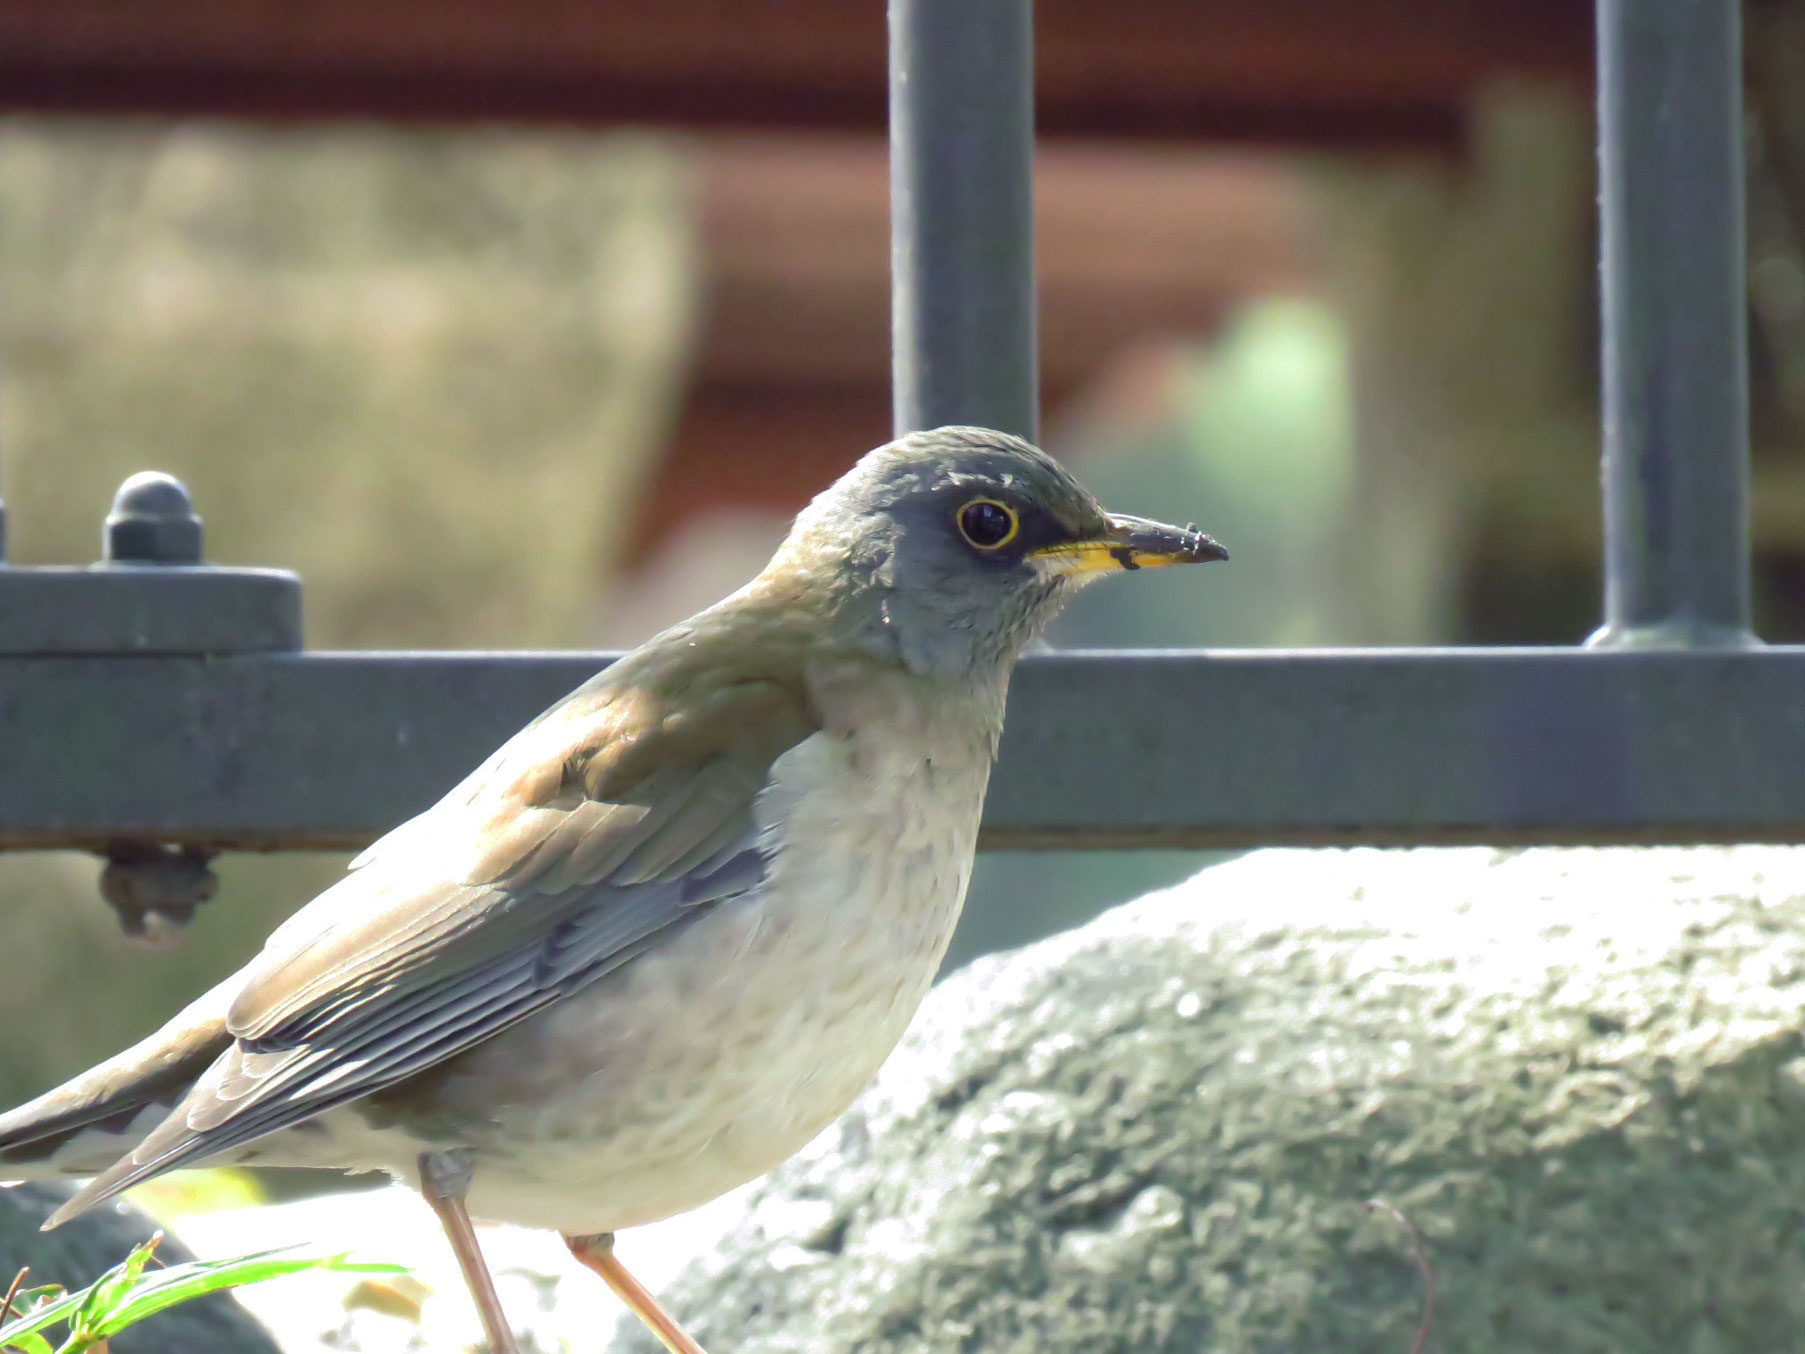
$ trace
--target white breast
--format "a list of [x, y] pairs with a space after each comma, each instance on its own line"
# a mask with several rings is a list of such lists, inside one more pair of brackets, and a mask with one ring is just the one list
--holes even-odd
[[817, 733], [779, 759], [756, 813], [777, 851], [761, 891], [716, 909], [616, 974], [521, 1027], [535, 1059], [567, 1069], [558, 1093], [509, 1115], [507, 1140], [533, 1144], [477, 1172], [470, 1203], [480, 1216], [577, 1231], [609, 1231], [691, 1208], [769, 1169], [796, 1151], [850, 1104], [897, 1042], [932, 981], [959, 914], [970, 872], [990, 751], [949, 737], [893, 738], [864, 727], [857, 733]]
[[989, 759], [939, 757], [913, 744], [904, 752], [890, 739], [816, 734], [778, 760], [772, 785], [758, 805], [758, 818], [779, 846], [769, 879], [774, 896], [794, 900], [795, 923], [812, 931], [819, 922], [824, 943], [848, 944], [867, 927], [884, 933], [884, 945], [937, 965], [968, 883]]

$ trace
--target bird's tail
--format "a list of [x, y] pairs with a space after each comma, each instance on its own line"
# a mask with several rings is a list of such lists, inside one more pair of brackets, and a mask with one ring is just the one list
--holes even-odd
[[224, 983], [190, 1005], [150, 1037], [58, 1087], [0, 1117], [0, 1182], [96, 1175], [127, 1154], [168, 1116], [198, 1077], [230, 1044], [224, 1017], [231, 993]]

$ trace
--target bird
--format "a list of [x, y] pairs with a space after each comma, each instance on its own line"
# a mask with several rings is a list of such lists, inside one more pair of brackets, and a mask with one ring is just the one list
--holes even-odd
[[1108, 513], [1059, 462], [1026, 441], [988, 428], [949, 426], [909, 434], [871, 451], [801, 511], [767, 566], [737, 592], [617, 659], [526, 726], [434, 805], [374, 842], [337, 881], [278, 927], [253, 959], [138, 1044], [0, 1118], [0, 1178], [91, 1177], [47, 1223], [52, 1227], [144, 1180], [198, 1163], [384, 1171], [419, 1190], [443, 1224], [495, 1354], [519, 1349], [479, 1248], [472, 1218], [555, 1230], [675, 1354], [701, 1349], [613, 1254], [615, 1232], [692, 1209], [777, 1166], [840, 1115], [878, 1071], [930, 987], [964, 902], [1014, 661], [1078, 587], [1111, 574], [1227, 558], [1226, 549], [1198, 529]]

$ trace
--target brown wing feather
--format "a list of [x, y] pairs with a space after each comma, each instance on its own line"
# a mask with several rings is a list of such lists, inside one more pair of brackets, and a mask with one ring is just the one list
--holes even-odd
[[751, 842], [753, 805], [776, 758], [819, 728], [802, 672], [805, 635], [793, 634], [748, 658], [727, 629], [674, 633], [607, 670], [523, 730], [436, 807], [376, 844], [345, 879], [284, 925], [242, 975], [225, 1023], [233, 1041], [176, 1110], [132, 1153], [78, 1195], [57, 1221], [159, 1172], [310, 1117], [329, 1106], [391, 1084], [492, 1035], [597, 972], [632, 957], [686, 909], [755, 884], [759, 872], [723, 867], [719, 857]]
[[[753, 677], [720, 669], [664, 674], [658, 685], [636, 683], [631, 673], [607, 671], [514, 738], [452, 795], [397, 836], [392, 853], [376, 851], [340, 886], [359, 901], [323, 933], [294, 919], [247, 969], [227, 1022], [235, 1037], [260, 1044], [281, 1039], [281, 1030], [374, 981], [417, 986], [421, 974], [468, 966], [534, 939], [561, 918], [556, 901], [589, 884], [629, 885], [657, 879], [735, 818], [745, 820], [775, 758], [818, 728], [798, 674]], [[455, 862], [448, 880], [440, 860]], [[419, 891], [423, 877], [439, 887]]]
[[229, 994], [221, 985], [194, 1002], [148, 1038], [43, 1095], [0, 1116], [0, 1179], [7, 1178], [5, 1165], [49, 1161], [64, 1144], [85, 1129], [96, 1126], [124, 1127], [149, 1105], [173, 1106], [231, 1043], [223, 1017]]

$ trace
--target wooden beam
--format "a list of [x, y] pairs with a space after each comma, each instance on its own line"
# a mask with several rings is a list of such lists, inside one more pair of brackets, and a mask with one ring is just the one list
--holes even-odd
[[[0, 8], [0, 112], [668, 124], [697, 127], [882, 129], [885, 118], [883, 10], [874, 0], [511, 0], [79, 0], [12, 0]], [[1040, 129], [1050, 135], [1257, 139], [1342, 144], [1446, 142], [1458, 133], [1468, 92], [1488, 76], [1534, 74], [1588, 79], [1591, 47], [1590, 5], [1578, 0], [1145, 0], [1040, 0], [1037, 35]]]
[[[1055, 393], [1093, 374], [1102, 357], [1147, 334], [1196, 332], [1212, 328], [1227, 306], [1248, 295], [1295, 290], [1305, 285], [1310, 267], [1309, 209], [1300, 177], [1265, 155], [1171, 147], [1079, 146], [1060, 143], [1042, 150], [1035, 167], [1043, 381]], [[704, 324], [697, 364], [701, 383], [887, 387], [889, 354], [888, 183], [884, 144], [877, 137], [712, 137], [698, 146], [704, 269]]]
[[[638, 517], [625, 560], [640, 563], [681, 523], [710, 511], [753, 507], [787, 515], [889, 433], [888, 183], [883, 142], [877, 137], [709, 137], [696, 147], [704, 266], [702, 320], [695, 366], [677, 426]], [[1311, 205], [1300, 176], [1281, 160], [1247, 152], [1064, 144], [1043, 149], [1036, 164], [1043, 394], [1051, 409], [1130, 349], [1171, 337], [1207, 335], [1241, 299], [1310, 287], [1314, 265]]]

